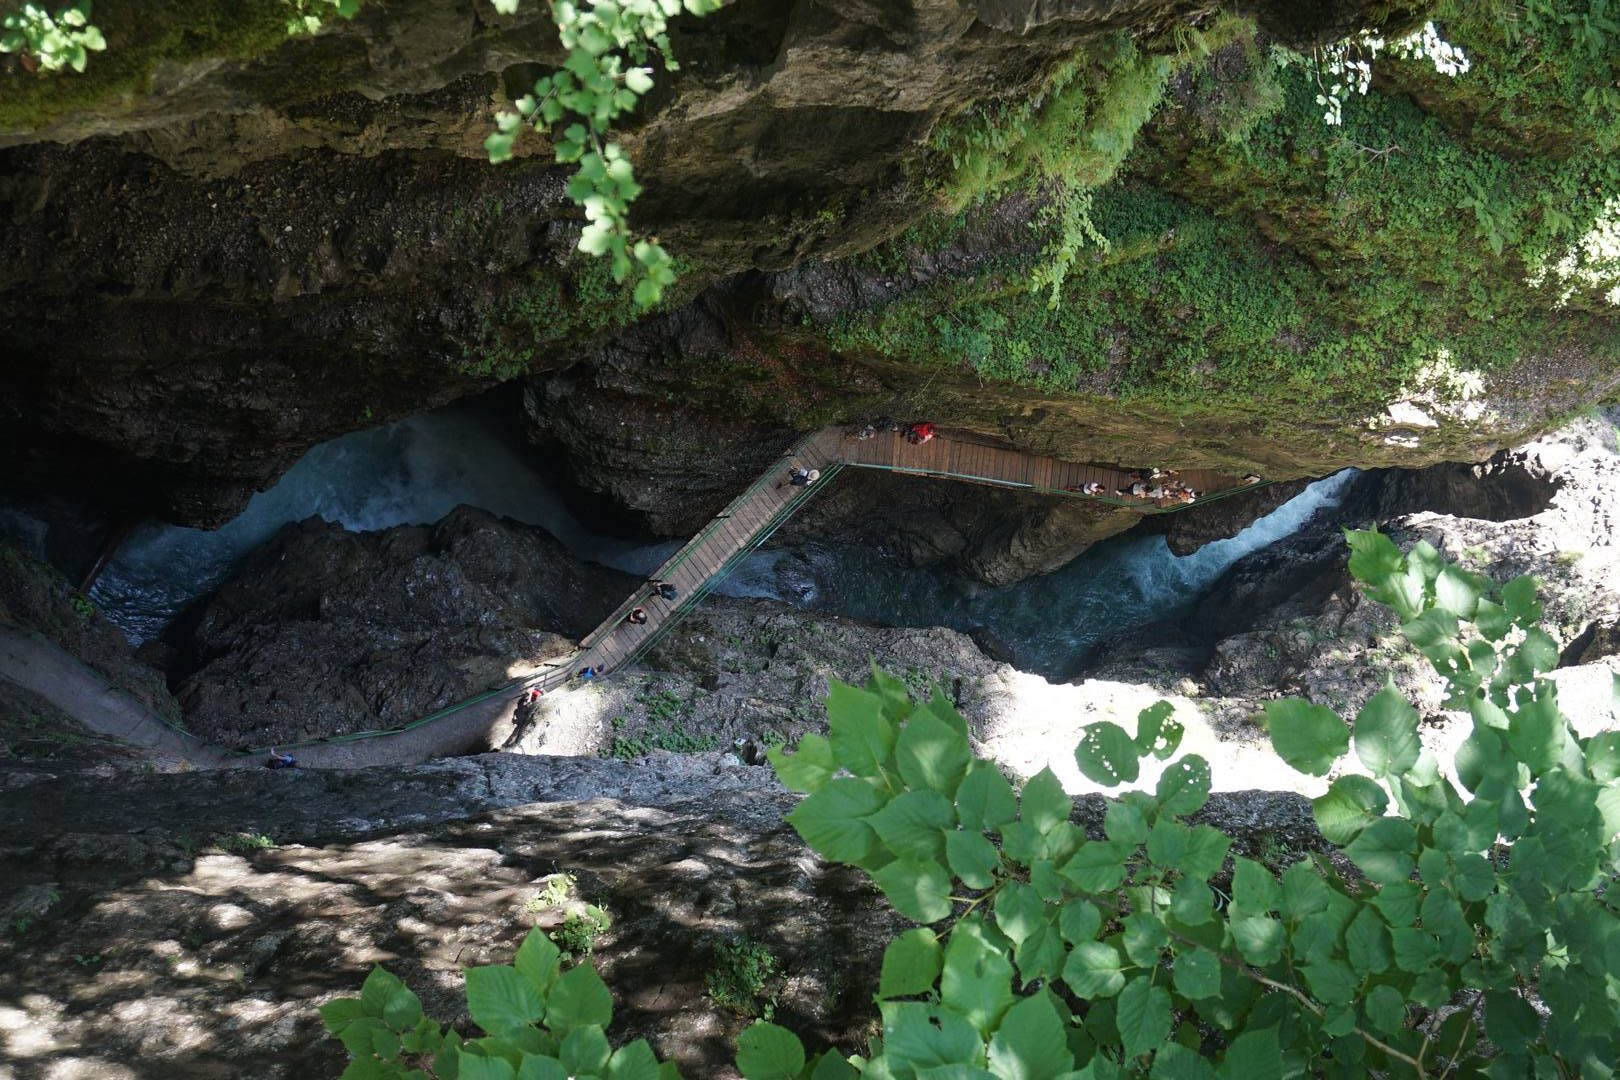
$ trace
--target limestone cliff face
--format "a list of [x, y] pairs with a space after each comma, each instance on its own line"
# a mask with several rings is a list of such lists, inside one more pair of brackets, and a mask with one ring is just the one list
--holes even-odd
[[[189, 37], [165, 21], [190, 18], [185, 4], [145, 18], [114, 3], [96, 10], [110, 43], [82, 79], [52, 84], [9, 72], [0, 93], [0, 303], [8, 334], [0, 377], [0, 442], [20, 481], [85, 487], [111, 506], [202, 524], [218, 524], [315, 441], [430, 407], [518, 372], [558, 369], [605, 341], [634, 316], [595, 267], [570, 262], [578, 222], [543, 138], [529, 138], [521, 160], [493, 169], [478, 146], [495, 106], [562, 57], [539, 3], [503, 18], [481, 0], [400, 0], [301, 40], [278, 38], [279, 4], [245, 3]], [[608, 368], [627, 355], [712, 356], [729, 370], [745, 368], [759, 288], [746, 275], [864, 251], [913, 222], [931, 206], [922, 164], [931, 132], [967, 105], [1027, 101], [1054, 66], [1105, 32], [1161, 33], [1204, 8], [1166, 1], [971, 4], [961, 0], [789, 4], [745, 0], [673, 34], [682, 72], [664, 79], [624, 137], [647, 189], [634, 213], [686, 263], [686, 298], [713, 284], [690, 308], [653, 320], [636, 347], [602, 355]], [[1300, 39], [1388, 8], [1350, 0], [1296, 11], [1287, 5], [1260, 5], [1279, 33]], [[915, 373], [869, 371], [856, 380], [894, 403], [918, 384]], [[843, 380], [849, 365], [823, 348], [795, 357], [824, 386]], [[726, 397], [696, 374], [680, 376], [681, 392], [715, 409]], [[716, 352], [707, 329], [727, 330]]]

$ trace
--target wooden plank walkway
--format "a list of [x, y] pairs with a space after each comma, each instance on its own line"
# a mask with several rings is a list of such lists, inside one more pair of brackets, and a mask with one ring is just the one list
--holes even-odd
[[[1168, 499], [1153, 500], [1118, 495], [1140, 477], [1131, 471], [1084, 464], [1028, 453], [971, 436], [939, 434], [924, 444], [912, 445], [898, 432], [881, 432], [862, 440], [843, 428], [830, 427], [802, 438], [782, 454], [754, 484], [738, 496], [697, 535], [654, 572], [648, 580], [669, 582], [678, 590], [674, 601], [665, 601], [642, 585], [580, 643], [580, 651], [569, 661], [526, 681], [524, 686], [548, 689], [574, 679], [588, 666], [601, 676], [637, 658], [662, 632], [687, 613], [727, 573], [844, 466], [871, 468], [1094, 500], [1156, 514], [1197, 504]], [[1202, 469], [1179, 472], [1179, 481], [1200, 493], [1199, 503], [1244, 485], [1234, 478]], [[787, 480], [793, 468], [818, 469], [822, 475], [814, 485], [794, 487]], [[639, 605], [649, 616], [645, 624], [630, 624], [625, 618]], [[1102, 495], [1081, 494], [1088, 482], [1102, 485]]]
[[[581, 642], [580, 651], [570, 662], [534, 678], [527, 685], [547, 689], [577, 677], [587, 666], [600, 674], [611, 672], [637, 656], [666, 628], [692, 608], [723, 574], [774, 531], [794, 510], [827, 483], [842, 463], [839, 457], [843, 436], [838, 429], [828, 428], [805, 437], [786, 450], [761, 477], [723, 509], [710, 523], [655, 571], [648, 580], [668, 582], [678, 591], [674, 601], [665, 601], [643, 584]], [[819, 470], [821, 475], [814, 485], [793, 486], [788, 478], [794, 468]], [[646, 611], [649, 620], [642, 624], [627, 623], [626, 618], [638, 605]]]

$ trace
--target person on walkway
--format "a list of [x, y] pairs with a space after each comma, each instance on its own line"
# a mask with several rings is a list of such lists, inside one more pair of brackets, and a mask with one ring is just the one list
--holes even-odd
[[265, 764], [269, 769], [297, 768], [297, 761], [291, 753], [281, 752], [272, 747], [269, 752], [269, 757]]
[[1100, 482], [1096, 481], [1088, 481], [1081, 489], [1084, 494], [1094, 496], [1103, 494], [1104, 488]]
[[593, 666], [587, 666], [578, 671], [578, 676], [581, 680], [588, 681], [593, 679], [602, 673], [602, 670]]
[[630, 624], [635, 625], [645, 625], [648, 621], [648, 615], [645, 607], [637, 606], [626, 616], [625, 621]]
[[663, 600], [673, 602], [678, 594], [676, 587], [668, 582], [660, 580], [649, 581], [649, 587], [652, 593]]
[[913, 445], [922, 445], [936, 436], [935, 425], [931, 422], [919, 422], [910, 425], [906, 432], [906, 440]]
[[877, 429], [873, 424], [867, 423], [856, 430], [855, 435], [856, 439], [860, 441], [865, 441], [874, 437], [877, 433]]
[[812, 484], [820, 478], [820, 470], [812, 468], [807, 470], [802, 467], [796, 467], [791, 471], [788, 482], [793, 486], [802, 487]]
[[1261, 481], [1261, 477], [1255, 474], [1249, 474], [1242, 479], [1241, 483], [1246, 486], [1256, 484]]

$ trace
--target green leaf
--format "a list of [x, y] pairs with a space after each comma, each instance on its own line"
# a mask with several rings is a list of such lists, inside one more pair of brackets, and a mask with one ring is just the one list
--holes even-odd
[[1176, 920], [1188, 926], [1197, 926], [1209, 922], [1213, 917], [1214, 896], [1208, 885], [1201, 879], [1185, 875], [1177, 882], [1173, 892], [1170, 913]]
[[1369, 1024], [1375, 1032], [1387, 1035], [1394, 1033], [1404, 1026], [1406, 1003], [1402, 995], [1391, 986], [1381, 985], [1373, 988], [1364, 1001], [1363, 1006]]
[[1386, 885], [1407, 880], [1416, 864], [1413, 853], [1416, 843], [1416, 833], [1410, 822], [1399, 818], [1383, 818], [1371, 825], [1346, 846], [1345, 853], [1371, 880]]
[[1074, 810], [1072, 799], [1064, 792], [1060, 782], [1050, 768], [1044, 768], [1027, 783], [1022, 792], [1020, 806], [1020, 819], [1041, 835], [1049, 834], [1060, 824], [1067, 823]]
[[1011, 785], [992, 763], [976, 761], [955, 793], [958, 818], [965, 829], [979, 830], [996, 829], [1015, 820], [1017, 815], [1017, 802]]
[[396, 1031], [405, 1031], [414, 1027], [423, 1017], [423, 1011], [419, 998], [402, 984], [389, 997], [385, 1005], [382, 1019], [388, 1026]]
[[1084, 899], [1072, 899], [1062, 905], [1059, 916], [1059, 925], [1061, 936], [1072, 945], [1093, 940], [1102, 924], [1102, 914], [1096, 904]]
[[1045, 904], [1031, 887], [1017, 882], [1007, 882], [995, 899], [994, 910], [996, 926], [1016, 947], [1047, 922], [1047, 909]]
[[1108, 839], [1123, 844], [1138, 845], [1144, 842], [1149, 834], [1149, 827], [1140, 808], [1132, 804], [1120, 801], [1110, 801], [1105, 812], [1104, 823], [1104, 831]]
[[838, 1051], [826, 1051], [815, 1060], [810, 1076], [810, 1080], [859, 1080], [860, 1074]]
[[967, 738], [928, 711], [915, 711], [898, 736], [896, 748], [896, 763], [901, 776], [911, 788], [928, 788], [949, 797], [955, 794], [972, 760], [972, 755]]
[[1234, 869], [1231, 911], [1233, 915], [1264, 915], [1277, 908], [1280, 901], [1280, 893], [1274, 874], [1262, 864], [1241, 856], [1234, 859]]
[[1492, 1042], [1505, 1051], [1516, 1052], [1526, 1049], [1540, 1035], [1540, 1020], [1533, 1007], [1516, 994], [1508, 991], [1488, 990], [1485, 996], [1485, 1032]]
[[490, 1035], [503, 1036], [513, 1031], [527, 1028], [539, 1021], [544, 1005], [538, 990], [512, 967], [504, 964], [468, 968], [466, 972], [466, 993], [469, 1010], [475, 1023]]
[[574, 1027], [562, 1040], [558, 1057], [570, 1074], [575, 1076], [600, 1073], [606, 1066], [611, 1055], [611, 1048], [601, 1028], [591, 1025]]
[[1508, 652], [1506, 667], [1510, 679], [1515, 683], [1530, 683], [1537, 676], [1557, 667], [1559, 652], [1556, 642], [1544, 631], [1537, 627], [1533, 627], [1526, 632], [1525, 639], [1514, 649]]
[[[1586, 763], [1594, 779], [1602, 783], [1608, 783], [1620, 777], [1620, 732], [1604, 732], [1594, 736], [1589, 740], [1585, 750]], [[1616, 692], [1620, 695], [1620, 674], [1616, 674]]]
[[989, 1045], [988, 1061], [994, 1075], [1005, 1080], [1054, 1080], [1074, 1069], [1074, 1058], [1068, 1049], [1065, 1026], [1048, 994], [1039, 993], [1019, 1001], [1007, 1011]]
[[1415, 765], [1422, 750], [1417, 730], [1419, 715], [1398, 692], [1392, 680], [1363, 706], [1356, 718], [1354, 735], [1356, 755], [1376, 777], [1385, 777], [1403, 774]]
[[883, 699], [878, 695], [834, 680], [831, 684], [826, 702], [831, 746], [838, 762], [856, 776], [875, 777], [893, 753], [897, 737], [893, 723], [883, 715]]
[[1393, 962], [1392, 950], [1388, 930], [1373, 908], [1363, 907], [1347, 928], [1345, 934], [1346, 955], [1351, 966], [1358, 975], [1378, 974], [1389, 969]]
[[582, 963], [569, 970], [558, 979], [547, 1002], [545, 1023], [553, 1032], [562, 1033], [576, 1027], [591, 1025], [606, 1028], [612, 1019], [612, 995], [594, 967], [588, 963]]
[[1363, 830], [1381, 818], [1388, 804], [1388, 798], [1383, 788], [1364, 776], [1349, 774], [1335, 779], [1327, 793], [1313, 801], [1313, 815], [1323, 836], [1332, 842], [1341, 846], [1350, 843]]
[[543, 999], [548, 995], [558, 975], [562, 953], [543, 931], [535, 927], [529, 931], [519, 948], [514, 959], [514, 966], [518, 973], [529, 981]]
[[1164, 812], [1177, 815], [1189, 815], [1202, 808], [1207, 801], [1211, 785], [1211, 772], [1208, 762], [1199, 755], [1189, 754], [1167, 767], [1157, 783], [1155, 794]]
[[883, 1002], [880, 1007], [883, 1023], [883, 1057], [886, 1062], [918, 1070], [982, 1060], [983, 1043], [979, 1035], [967, 1020], [947, 1010], [940, 1010], [929, 1004], [913, 1002]]
[[869, 855], [877, 841], [876, 833], [866, 819], [884, 805], [884, 796], [868, 784], [852, 778], [839, 778], [831, 781], [821, 790], [807, 797], [786, 818], [808, 845], [823, 857], [836, 862], [857, 863]]
[[1119, 994], [1116, 1017], [1116, 1025], [1119, 1031], [1126, 1057], [1130, 1058], [1153, 1051], [1168, 1040], [1171, 1023], [1171, 1003], [1169, 995], [1162, 987], [1156, 986], [1145, 976], [1138, 976], [1130, 981]]
[[598, 256], [608, 251], [613, 237], [613, 231], [611, 223], [605, 219], [592, 222], [586, 226], [577, 245], [579, 250], [588, 254]]
[[1347, 752], [1349, 744], [1349, 729], [1342, 719], [1329, 709], [1298, 699], [1281, 699], [1267, 702], [1264, 709], [1265, 721], [1274, 749], [1292, 767], [1299, 771], [1318, 776], [1325, 775], [1336, 761]]
[[1275, 962], [1281, 957], [1284, 940], [1283, 925], [1275, 919], [1265, 917], [1247, 916], [1230, 919], [1229, 929], [1240, 953], [1247, 962], [1263, 967]]
[[1136, 744], [1120, 726], [1108, 721], [1102, 721], [1087, 726], [1075, 751], [1076, 761], [1083, 774], [1094, 782], [1107, 786], [1136, 781], [1139, 775], [1139, 753]]
[[1493, 642], [1499, 642], [1505, 637], [1511, 626], [1511, 622], [1504, 607], [1482, 598], [1477, 605], [1474, 617], [1475, 626], [1486, 640]]
[[390, 1000], [405, 988], [402, 981], [379, 966], [374, 966], [362, 984], [360, 999], [366, 1015], [381, 1018]]
[[1455, 615], [1436, 607], [1400, 625], [1402, 633], [1415, 646], [1425, 651], [1432, 661], [1436, 657], [1426, 650], [1452, 642], [1458, 637], [1459, 628]]
[[629, 68], [625, 73], [625, 84], [632, 92], [638, 95], [644, 95], [650, 91], [654, 83], [649, 68]]
[[367, 1015], [364, 1002], [359, 998], [338, 998], [319, 1006], [318, 1011], [327, 1030], [333, 1034], [340, 1034], [348, 1024]]
[[1536, 597], [1536, 582], [1531, 576], [1521, 576], [1506, 583], [1502, 589], [1503, 604], [1515, 625], [1527, 630], [1535, 626], [1542, 616], [1542, 608]]
[[1349, 571], [1355, 579], [1369, 585], [1378, 585], [1387, 579], [1402, 572], [1404, 560], [1399, 550], [1387, 536], [1374, 530], [1346, 530], [1346, 538], [1352, 552], [1349, 562]]
[[890, 942], [883, 955], [878, 996], [882, 998], [905, 997], [930, 992], [942, 971], [942, 951], [936, 936], [927, 928], [914, 928], [899, 935]]
[[1298, 921], [1327, 909], [1330, 902], [1331, 891], [1310, 860], [1301, 860], [1284, 871], [1281, 877], [1282, 894], [1279, 909], [1289, 920]]
[[981, 889], [990, 887], [994, 883], [993, 873], [1000, 860], [999, 853], [993, 844], [978, 832], [954, 831], [946, 834], [946, 852], [947, 862], [952, 872], [969, 888]]
[[755, 1021], [738, 1036], [737, 1065], [745, 1080], [795, 1080], [805, 1065], [805, 1053], [798, 1037], [783, 1027], [763, 1021]]
[[1556, 703], [1556, 687], [1547, 681], [1537, 685], [1532, 695], [1520, 695], [1519, 709], [1510, 715], [1506, 741], [1514, 755], [1537, 776], [1560, 763], [1565, 749], [1566, 723]]
[[934, 863], [921, 863], [901, 858], [875, 871], [871, 876], [897, 912], [919, 923], [931, 923], [947, 917], [951, 913], [950, 880], [940, 866]]
[[1269, 1027], [1259, 1030], [1247, 1030], [1233, 1040], [1224, 1057], [1221, 1070], [1222, 1077], [1231, 1080], [1281, 1080], [1284, 1075], [1277, 1027]]
[[1076, 942], [1064, 966], [1062, 978], [1074, 994], [1082, 1000], [1109, 998], [1119, 993], [1125, 984], [1124, 970], [1130, 966], [1119, 947], [1111, 942], [1093, 941]]
[[1171, 719], [1174, 709], [1170, 702], [1160, 701], [1140, 711], [1138, 718], [1138, 732], [1135, 743], [1140, 756], [1151, 754], [1162, 761], [1175, 752], [1184, 734], [1184, 725]]
[[[1218, 1080], [1218, 1075], [1213, 1066], [1195, 1051], [1173, 1041], [1156, 1052], [1150, 1076], [1152, 1080]], [[1098, 1061], [1100, 1057], [1092, 1057], [1093, 1064]]]
[[1354, 1000], [1359, 981], [1347, 965], [1331, 960], [1323, 960], [1303, 965], [1300, 969], [1313, 996], [1322, 1003], [1330, 1005], [1346, 1005]]
[[944, 1006], [967, 1019], [982, 1035], [987, 1036], [1013, 1001], [1012, 983], [1013, 967], [1005, 952], [1005, 943], [992, 941], [982, 920], [975, 916], [970, 916], [955, 925], [948, 942], [941, 978], [941, 1000]]
[[830, 744], [826, 738], [816, 734], [807, 734], [800, 740], [796, 753], [788, 754], [775, 747], [767, 748], [767, 756], [783, 786], [792, 791], [811, 794], [823, 788], [837, 771], [837, 764]]
[[944, 856], [946, 831], [954, 829], [955, 817], [951, 803], [940, 792], [929, 790], [905, 791], [867, 819], [883, 843], [898, 856], [921, 862], [937, 862]]
[[1206, 948], [1195, 947], [1178, 953], [1174, 959], [1173, 976], [1175, 987], [1178, 993], [1191, 1000], [1200, 1000], [1218, 996], [1221, 991], [1221, 965], [1217, 956]]
[[1448, 564], [1440, 572], [1435, 582], [1435, 602], [1438, 607], [1455, 615], [1460, 619], [1469, 620], [1473, 618], [1483, 591], [1483, 581], [1477, 577]]
[[[608, 1065], [607, 1080], [660, 1080], [663, 1072], [655, 1054], [646, 1039], [638, 1039], [614, 1052]], [[518, 1080], [528, 1080], [520, 1075]]]
[[507, 1061], [500, 1058], [482, 1057], [465, 1053], [458, 1055], [458, 1080], [515, 1080], [515, 1072], [513, 1066]]
[[1126, 873], [1125, 860], [1134, 849], [1134, 845], [1124, 845], [1110, 841], [1091, 841], [1081, 844], [1074, 855], [1060, 868], [1060, 872], [1087, 892], [1100, 893], [1116, 888], [1124, 879]]
[[1190, 831], [1185, 849], [1180, 860], [1180, 868], [1185, 874], [1203, 881], [1215, 876], [1224, 865], [1232, 840], [1213, 826], [1200, 824]]

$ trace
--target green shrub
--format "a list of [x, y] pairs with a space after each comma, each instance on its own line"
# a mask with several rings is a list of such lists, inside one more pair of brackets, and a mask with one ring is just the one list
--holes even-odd
[[588, 957], [594, 950], [596, 939], [609, 930], [612, 924], [612, 918], [605, 910], [594, 904], [587, 904], [582, 910], [568, 914], [558, 928], [550, 932], [549, 937], [562, 951], [566, 957], [575, 958]]
[[[771, 754], [782, 782], [808, 794], [789, 820], [820, 855], [866, 869], [897, 911], [921, 924], [888, 945], [878, 992], [884, 1035], [858, 1067], [865, 1077], [1279, 1077], [1612, 1075], [1620, 1055], [1620, 1017], [1611, 987], [1620, 975], [1620, 924], [1609, 888], [1620, 868], [1620, 735], [1576, 736], [1544, 675], [1558, 660], [1527, 577], [1494, 589], [1421, 543], [1405, 557], [1380, 533], [1351, 533], [1351, 571], [1372, 598], [1395, 609], [1406, 635], [1447, 681], [1450, 707], [1470, 712], [1475, 725], [1455, 764], [1460, 788], [1419, 745], [1417, 712], [1389, 685], [1348, 724], [1331, 710], [1298, 699], [1271, 702], [1266, 712], [1273, 746], [1292, 767], [1320, 777], [1345, 768], [1313, 806], [1322, 835], [1342, 847], [1343, 863], [1313, 853], [1280, 873], [1228, 851], [1232, 840], [1207, 824], [1188, 825], [1210, 792], [1210, 765], [1195, 754], [1170, 762], [1153, 791], [1129, 791], [1107, 807], [1103, 839], [1088, 839], [1070, 820], [1073, 805], [1049, 769], [1016, 792], [991, 763], [972, 758], [963, 721], [941, 697], [913, 704], [903, 684], [876, 671], [866, 691], [835, 684], [828, 700], [830, 737], [807, 736], [795, 755]], [[1090, 725], [1075, 753], [1081, 771], [1106, 786], [1135, 782], [1142, 757], [1172, 758], [1183, 734], [1163, 702], [1141, 712], [1135, 734], [1109, 722]], [[793, 1061], [792, 1035], [773, 1028], [771, 1044]], [[750, 1078], [801, 1074], [744, 1070]]]
[[58, 72], [65, 68], [82, 73], [86, 69], [89, 52], [105, 50], [106, 43], [100, 29], [89, 22], [91, 0], [76, 0], [51, 14], [45, 5], [27, 2], [0, 17], [0, 52], [20, 54], [41, 71]]
[[711, 965], [705, 976], [705, 983], [709, 996], [717, 1005], [745, 1015], [762, 1014], [769, 1018], [775, 1003], [766, 1003], [762, 1009], [761, 1000], [768, 982], [778, 972], [779, 961], [767, 947], [755, 941], [742, 939], [721, 941], [714, 946], [711, 956]]
[[[1620, 870], [1620, 733], [1580, 738], [1559, 710], [1550, 671], [1558, 657], [1528, 577], [1494, 587], [1420, 543], [1406, 556], [1378, 532], [1353, 532], [1350, 570], [1372, 599], [1395, 609], [1405, 636], [1446, 680], [1449, 707], [1470, 713], [1474, 726], [1448, 777], [1419, 743], [1417, 712], [1389, 685], [1358, 712], [1353, 728], [1331, 710], [1299, 699], [1272, 701], [1265, 712], [1273, 746], [1289, 765], [1314, 776], [1338, 775], [1313, 807], [1317, 825], [1343, 858], [1310, 853], [1280, 871], [1230, 852], [1231, 837], [1186, 819], [1204, 807], [1211, 784], [1209, 763], [1191, 753], [1169, 763], [1152, 791], [1130, 790], [1108, 805], [1101, 839], [1088, 839], [1072, 821], [1073, 803], [1048, 769], [1017, 791], [992, 764], [972, 757], [964, 721], [940, 695], [915, 703], [903, 682], [876, 671], [865, 691], [835, 683], [828, 697], [829, 737], [806, 736], [795, 754], [769, 753], [783, 783], [808, 795], [789, 820], [822, 857], [864, 868], [897, 911], [919, 923], [886, 947], [877, 994], [883, 1030], [866, 1057], [808, 1056], [794, 1034], [758, 1021], [739, 1038], [738, 1065], [747, 1080], [1184, 1077], [1611, 1076], [1620, 1057], [1615, 980], [1620, 978], [1620, 905], [1610, 888]], [[558, 947], [532, 931], [512, 965], [468, 970], [468, 1009], [487, 1036], [468, 1040], [423, 1017], [419, 1001], [395, 978], [376, 968], [358, 998], [329, 1002], [321, 1016], [352, 1054], [352, 1077], [666, 1077], [678, 1075], [639, 1041], [614, 1052], [601, 1031], [611, 1019], [611, 996], [589, 963], [561, 973]], [[1134, 734], [1109, 721], [1089, 726], [1075, 753], [1081, 772], [1109, 787], [1137, 780], [1142, 758], [1172, 759], [1183, 735], [1166, 702], [1141, 711]], [[718, 949], [708, 989], [718, 1003], [756, 1002], [776, 964], [768, 949], [743, 941]]]

